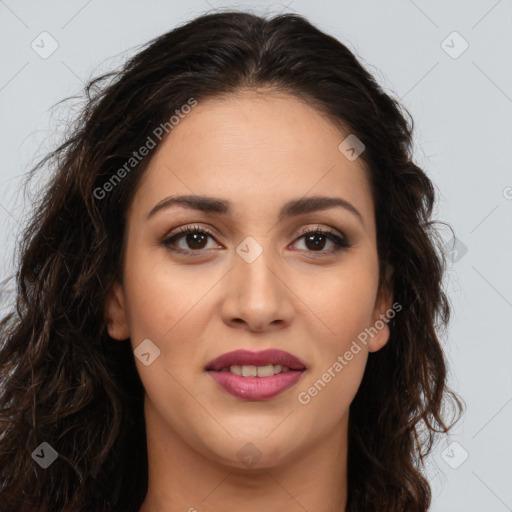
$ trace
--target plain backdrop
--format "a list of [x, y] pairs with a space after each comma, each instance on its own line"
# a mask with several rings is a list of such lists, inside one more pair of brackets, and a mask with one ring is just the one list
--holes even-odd
[[[384, 1], [285, 0], [281, 3], [261, 2], [186, 1], [28, 1], [0, 0], [0, 37], [2, 56], [0, 67], [0, 211], [0, 281], [14, 272], [13, 251], [16, 237], [30, 209], [30, 198], [23, 195], [22, 176], [47, 152], [55, 147], [73, 113], [71, 106], [50, 110], [53, 105], [70, 95], [81, 95], [84, 82], [101, 72], [117, 68], [145, 42], [198, 15], [220, 9], [232, 8], [260, 13], [296, 12], [345, 43], [390, 94], [400, 99], [415, 119], [416, 160], [437, 185], [438, 201], [435, 218], [451, 224], [458, 240], [451, 240], [450, 231], [443, 232], [450, 261], [445, 283], [454, 312], [443, 341], [450, 363], [450, 384], [467, 402], [467, 412], [450, 437], [439, 443], [428, 465], [434, 494], [433, 512], [512, 512], [512, 264], [512, 169], [510, 155], [512, 136], [512, 4], [511, 0], [451, 1], [402, 0]], [[8, 288], [1, 297], [4, 304], [9, 298]]]

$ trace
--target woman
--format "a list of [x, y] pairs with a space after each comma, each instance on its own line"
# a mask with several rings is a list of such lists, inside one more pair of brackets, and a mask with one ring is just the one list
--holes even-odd
[[444, 401], [450, 399], [456, 417], [462, 405], [446, 385], [446, 366], [437, 331], [448, 323], [450, 309], [441, 285], [445, 262], [431, 216], [435, 197], [432, 182], [412, 160], [412, 126], [395, 100], [387, 96], [346, 47], [295, 14], [266, 19], [236, 11], [200, 17], [152, 41], [119, 71], [94, 79], [87, 87], [88, 101], [70, 138], [36, 167], [54, 166], [55, 172], [21, 241], [16, 310], [1, 323], [0, 502], [4, 511], [114, 511], [243, 510], [420, 512], [428, 509], [431, 491], [421, 466], [437, 434], [450, 428]]

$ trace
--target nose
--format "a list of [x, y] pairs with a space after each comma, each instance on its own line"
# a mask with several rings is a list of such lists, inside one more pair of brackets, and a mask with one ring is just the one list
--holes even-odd
[[270, 249], [264, 249], [258, 258], [249, 263], [237, 254], [234, 257], [234, 267], [229, 276], [224, 299], [222, 305], [222, 316], [224, 323], [231, 327], [240, 328], [255, 332], [278, 330], [290, 325], [294, 315], [293, 294], [286, 282], [284, 271], [277, 258], [271, 258]]

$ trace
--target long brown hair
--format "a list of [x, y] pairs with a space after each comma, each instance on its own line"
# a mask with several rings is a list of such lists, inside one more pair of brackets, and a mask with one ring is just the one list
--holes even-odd
[[[426, 512], [431, 498], [430, 486], [422, 473], [421, 462], [431, 449], [437, 433], [449, 431], [448, 411], [458, 418], [463, 407], [457, 396], [446, 387], [446, 365], [438, 336], [449, 320], [450, 305], [441, 287], [445, 264], [438, 232], [431, 218], [435, 195], [432, 182], [412, 160], [413, 121], [406, 109], [384, 91], [345, 46], [298, 15], [281, 15], [268, 19], [239, 11], [204, 15], [149, 42], [119, 70], [92, 79], [86, 86], [86, 102], [66, 140], [32, 169], [29, 179], [46, 168], [54, 171], [19, 242], [15, 308], [0, 323], [0, 502], [4, 512], [42, 511], [138, 511], [147, 491], [147, 454], [142, 404], [144, 393], [130, 345], [109, 338], [102, 306], [109, 286], [121, 277], [126, 211], [152, 153], [144, 157], [103, 195], [104, 186], [146, 141], [156, 127], [164, 123], [191, 98], [199, 101], [245, 88], [263, 87], [289, 93], [308, 102], [363, 142], [366, 148], [360, 157], [368, 169], [374, 198], [381, 285], [388, 265], [395, 269], [392, 286], [394, 300], [403, 308], [390, 322], [391, 336], [386, 347], [370, 355], [360, 388], [350, 408], [347, 512]], [[47, 469], [39, 466], [31, 454], [44, 441], [59, 454]]]

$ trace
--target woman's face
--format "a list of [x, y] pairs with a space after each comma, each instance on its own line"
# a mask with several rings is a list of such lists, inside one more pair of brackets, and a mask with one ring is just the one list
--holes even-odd
[[[148, 437], [166, 448], [197, 454], [226, 465], [272, 467], [318, 448], [325, 441], [343, 446], [346, 439], [349, 406], [360, 384], [369, 351], [379, 350], [386, 342], [390, 333], [386, 324], [373, 336], [361, 335], [391, 308], [392, 296], [378, 290], [378, 265], [373, 198], [361, 159], [338, 149], [345, 136], [314, 109], [291, 96], [244, 92], [238, 95], [201, 102], [181, 119], [156, 151], [141, 181], [127, 215], [124, 283], [113, 287], [106, 304], [110, 336], [119, 339], [130, 338], [146, 396], [145, 409]], [[216, 365], [211, 363], [220, 356], [241, 350], [249, 352], [247, 360], [233, 353]], [[333, 198], [338, 204], [325, 205], [313, 198]], [[283, 352], [257, 354], [269, 350], [286, 352], [297, 359], [294, 365]], [[315, 228], [325, 233], [303, 235]], [[187, 235], [178, 231], [189, 226], [192, 232]], [[194, 201], [179, 202], [181, 195]]]

